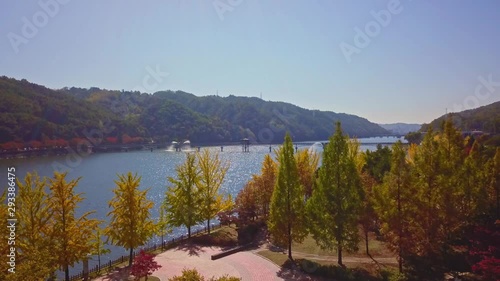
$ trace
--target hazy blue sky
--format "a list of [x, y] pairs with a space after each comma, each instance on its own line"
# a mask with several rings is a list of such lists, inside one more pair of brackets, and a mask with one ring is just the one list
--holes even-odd
[[[43, 0], [39, 1], [0, 1], [0, 74], [41, 84], [51, 88], [70, 86], [129, 90], [147, 85], [151, 92], [168, 89], [185, 91], [200, 95], [228, 95], [259, 96], [261, 92], [264, 100], [285, 101], [307, 108], [355, 114], [376, 122], [428, 122], [445, 113], [446, 107], [450, 111], [487, 104], [500, 100], [500, 1], [419, 1], [401, 0], [399, 4], [389, 1], [293, 1], [289, 0], [257, 1], [244, 0], [172, 1], [70, 1]], [[157, 83], [148, 72], [157, 68], [169, 77], [160, 76]], [[361, 40], [358, 31], [367, 29], [369, 42]], [[349, 46], [354, 53], [346, 56], [340, 46]], [[374, 13], [380, 15], [379, 23], [375, 22]], [[384, 15], [391, 14], [389, 21]]]

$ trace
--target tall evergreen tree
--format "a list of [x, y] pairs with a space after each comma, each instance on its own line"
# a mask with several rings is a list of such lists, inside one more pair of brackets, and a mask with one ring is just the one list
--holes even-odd
[[491, 177], [490, 181], [489, 198], [490, 203], [493, 207], [495, 211], [496, 220], [500, 220], [500, 147], [497, 147], [495, 155], [492, 161]]
[[377, 183], [375, 179], [366, 171], [361, 171], [360, 176], [364, 194], [363, 201], [363, 210], [360, 217], [360, 223], [363, 229], [365, 241], [365, 251], [367, 255], [370, 255], [369, 248], [369, 239], [368, 235], [370, 231], [376, 230], [378, 218], [374, 208], [374, 202], [375, 198], [374, 194]]
[[342, 266], [342, 258], [343, 250], [356, 250], [359, 242], [359, 235], [357, 226], [362, 205], [363, 192], [360, 179], [357, 168], [355, 154], [349, 148], [349, 138], [343, 135], [340, 123], [336, 123], [336, 133], [330, 139], [323, 152], [322, 165], [319, 174], [318, 186], [313, 191], [312, 197], [307, 201], [307, 212], [310, 219], [309, 228], [317, 244], [324, 249], [337, 249], [338, 257], [338, 263]]
[[488, 159], [485, 157], [482, 146], [475, 140], [463, 164], [460, 175], [460, 192], [458, 195], [458, 204], [460, 216], [458, 218], [461, 226], [467, 226], [473, 224], [478, 215], [483, 215], [489, 211], [483, 207], [488, 205], [488, 192], [491, 185], [491, 172], [493, 168], [493, 161]]
[[440, 162], [440, 167], [437, 180], [438, 184], [438, 188], [436, 191], [437, 204], [441, 212], [434, 214], [439, 216], [441, 232], [447, 236], [446, 239], [451, 239], [452, 234], [456, 232], [459, 228], [465, 224], [467, 220], [464, 215], [466, 215], [465, 210], [461, 211], [465, 197], [469, 197], [466, 200], [470, 202], [470, 196], [463, 196], [470, 192], [464, 187], [463, 170], [465, 155], [465, 151], [464, 140], [460, 133], [453, 125], [450, 118], [443, 123], [442, 133], [436, 137], [439, 147], [438, 157], [436, 160]]
[[442, 191], [442, 186], [440, 185], [439, 178], [442, 172], [442, 158], [436, 133], [430, 128], [425, 135], [421, 143], [417, 148], [415, 152], [414, 159], [415, 166], [412, 170], [414, 177], [414, 184], [417, 186], [415, 196], [417, 199], [418, 212], [415, 218], [419, 227], [416, 228], [417, 239], [419, 246], [417, 253], [425, 255], [437, 253], [439, 241], [442, 241], [441, 223], [442, 213], [442, 206], [440, 206], [440, 199]]
[[109, 202], [109, 207], [113, 209], [107, 215], [111, 216], [109, 224], [105, 231], [106, 234], [110, 239], [113, 244], [123, 247], [129, 251], [129, 266], [132, 266], [133, 256], [133, 250], [147, 242], [152, 236], [155, 229], [153, 219], [152, 221], [150, 211], [153, 207], [153, 202], [147, 198], [147, 193], [149, 189], [143, 190], [139, 189], [141, 177], [140, 177], [129, 172], [123, 175], [118, 175], [118, 180], [115, 180], [114, 196]]
[[402, 272], [404, 257], [408, 254], [415, 243], [412, 233], [413, 233], [415, 210], [414, 198], [415, 190], [412, 185], [411, 172], [411, 167], [406, 158], [406, 153], [403, 148], [401, 142], [397, 142], [392, 148], [392, 153], [391, 168], [384, 178], [383, 184], [377, 187], [375, 197], [375, 209], [382, 224], [382, 231], [389, 243], [389, 246], [396, 251], [398, 255], [399, 271]]
[[275, 242], [281, 245], [286, 245], [288, 248], [288, 258], [293, 261], [292, 254], [292, 242], [301, 243], [307, 234], [304, 221], [304, 204], [305, 196], [303, 187], [300, 185], [298, 172], [294, 156], [294, 149], [290, 135], [287, 132], [283, 146], [278, 156], [279, 161], [279, 165], [276, 185], [272, 195], [270, 207], [270, 214], [268, 222], [269, 230]]
[[166, 208], [170, 224], [175, 227], [182, 226], [186, 226], [188, 231], [188, 237], [191, 238], [191, 227], [204, 220], [201, 214], [200, 206], [202, 203], [202, 197], [197, 185], [200, 180], [200, 172], [196, 164], [196, 158], [195, 154], [187, 154], [185, 163], [176, 167], [177, 178], [169, 177], [168, 179], [171, 184], [166, 193]]

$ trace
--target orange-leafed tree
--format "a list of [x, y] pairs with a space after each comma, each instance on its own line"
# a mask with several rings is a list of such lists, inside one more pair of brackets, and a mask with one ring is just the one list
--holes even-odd
[[235, 200], [235, 204], [236, 210], [238, 214], [238, 218], [239, 222], [245, 224], [250, 221], [255, 219], [257, 215], [258, 210], [257, 205], [257, 190], [255, 182], [252, 180], [250, 180], [238, 194]]
[[299, 180], [301, 184], [304, 188], [304, 193], [305, 191], [306, 198], [309, 198], [312, 194], [314, 183], [316, 179], [316, 171], [318, 167], [319, 159], [319, 155], [315, 151], [311, 151], [306, 149], [298, 151], [295, 155], [297, 168], [299, 176]]
[[257, 203], [259, 208], [259, 213], [263, 215], [264, 219], [268, 217], [269, 213], [270, 204], [273, 191], [276, 183], [277, 173], [277, 164], [272, 158], [268, 153], [264, 159], [262, 164], [261, 175], [255, 175], [252, 180], [254, 181], [256, 188]]

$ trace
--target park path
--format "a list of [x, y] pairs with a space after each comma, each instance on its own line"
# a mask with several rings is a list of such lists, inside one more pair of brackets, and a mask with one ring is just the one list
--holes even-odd
[[[263, 250], [268, 250], [268, 246], [264, 245], [250, 251], [242, 251], [214, 261], [211, 260], [211, 256], [222, 251], [220, 247], [202, 247], [194, 245], [189, 246], [183, 246], [172, 249], [157, 255], [155, 259], [162, 267], [153, 274], [161, 280], [166, 281], [170, 278], [181, 274], [183, 269], [190, 269], [195, 268], [199, 273], [207, 278], [228, 275], [242, 278], [242, 281], [266, 281], [289, 280], [314, 280], [295, 270], [283, 269], [257, 253]], [[369, 257], [354, 257], [343, 257], [343, 263], [368, 263], [397, 264], [396, 258], [389, 258], [375, 257], [375, 261]], [[333, 263], [337, 261], [337, 256], [326, 256], [297, 252], [293, 251], [293, 255], [297, 258], [305, 258], [315, 260], [330, 261]], [[115, 281], [128, 280], [117, 271], [116, 273], [96, 279], [94, 281]]]
[[[240, 277], [244, 281], [265, 281], [286, 280], [277, 276], [281, 269], [273, 263], [251, 252], [243, 251], [231, 255], [214, 261], [211, 260], [211, 255], [222, 252], [219, 247], [202, 247], [194, 246], [190, 248], [176, 248], [157, 255], [155, 259], [162, 267], [157, 271], [155, 271], [153, 275], [165, 281], [174, 276], [181, 274], [184, 268], [189, 269], [195, 268], [199, 273], [207, 278], [214, 277], [218, 277], [226, 275]], [[101, 281], [127, 280], [116, 272], [114, 275], [102, 277], [94, 280]]]

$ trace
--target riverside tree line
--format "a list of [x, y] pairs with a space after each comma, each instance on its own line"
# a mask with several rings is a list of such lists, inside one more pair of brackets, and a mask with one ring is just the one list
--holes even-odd
[[[53, 178], [41, 179], [36, 175], [28, 174], [22, 183], [18, 180], [17, 213], [19, 225], [16, 241], [18, 255], [15, 274], [7, 274], [5, 262], [1, 264], [0, 280], [18, 280], [43, 279], [51, 276], [61, 267], [69, 280], [69, 267], [93, 254], [99, 256], [106, 252], [103, 235], [112, 243], [130, 250], [130, 265], [133, 250], [143, 245], [155, 234], [164, 237], [174, 226], [186, 226], [190, 237], [192, 227], [205, 221], [210, 232], [210, 220], [236, 210], [239, 225], [258, 220], [266, 222], [273, 242], [288, 249], [288, 257], [292, 259], [292, 242], [300, 243], [309, 233], [322, 249], [337, 249], [339, 265], [344, 253], [357, 250], [363, 232], [367, 243], [368, 231], [379, 231], [398, 257], [400, 271], [410, 276], [428, 268], [427, 259], [446, 267], [446, 259], [457, 254], [471, 256], [468, 260], [479, 274], [494, 276], [499, 253], [493, 236], [498, 232], [499, 200], [500, 148], [492, 151], [462, 136], [450, 123], [446, 122], [441, 133], [427, 132], [421, 144], [407, 147], [398, 142], [391, 148], [385, 147], [373, 152], [361, 152], [357, 141], [345, 136], [339, 124], [323, 151], [321, 167], [318, 168], [319, 155], [308, 150], [294, 151], [291, 138], [287, 134], [283, 146], [275, 151], [275, 159], [266, 154], [260, 174], [254, 175], [237, 196], [234, 205], [230, 196], [224, 196], [220, 190], [229, 164], [207, 150], [193, 154], [186, 154], [186, 161], [176, 168], [176, 177], [169, 177], [165, 198], [160, 207], [159, 220], [153, 220], [150, 213], [154, 203], [147, 199], [147, 190], [139, 189], [140, 177], [131, 173], [119, 175], [113, 191], [115, 195], [109, 202], [109, 225], [101, 227], [104, 222], [91, 218], [92, 212], [77, 217], [75, 212], [83, 197], [74, 191], [79, 179], [66, 181], [66, 174], [55, 173]], [[0, 219], [5, 220], [6, 210], [0, 210]], [[2, 236], [7, 236], [7, 229], [2, 229]], [[3, 252], [8, 253], [5, 242]]]
[[376, 151], [360, 152], [359, 142], [344, 135], [339, 124], [323, 150], [321, 167], [318, 169], [318, 157], [315, 153], [304, 150], [294, 154], [291, 138], [286, 136], [284, 144], [277, 152], [275, 161], [268, 155], [264, 160], [261, 174], [253, 177], [236, 198], [236, 207], [239, 212], [239, 218], [250, 222], [260, 219], [265, 220], [274, 243], [288, 249], [288, 257], [292, 260], [292, 243], [301, 243], [309, 233], [321, 248], [338, 251], [338, 263], [342, 265], [344, 252], [356, 251], [363, 235], [368, 255], [368, 232], [373, 231], [380, 234], [397, 256], [401, 278], [412, 277], [416, 280], [439, 278], [445, 271], [467, 271], [472, 269], [486, 280], [497, 280], [500, 276], [500, 233], [499, 229], [500, 149], [482, 146], [469, 137], [464, 138], [449, 120], [443, 124], [440, 134], [429, 129], [420, 145], [413, 144], [406, 146], [398, 142], [390, 148], [379, 146]]
[[[160, 207], [160, 217], [155, 221], [151, 216], [151, 210], [154, 206], [153, 202], [147, 198], [148, 189], [139, 189], [141, 177], [130, 173], [119, 175], [113, 190], [114, 196], [109, 202], [109, 223], [103, 227], [104, 222], [91, 217], [94, 212], [88, 212], [77, 217], [77, 209], [84, 199], [83, 195], [74, 191], [80, 179], [66, 180], [67, 173], [55, 172], [53, 177], [41, 179], [38, 175], [28, 173], [23, 181], [17, 180], [16, 214], [18, 222], [16, 245], [17, 254], [15, 273], [8, 273], [6, 261], [0, 264], [0, 280], [44, 280], [55, 277], [55, 272], [61, 268], [65, 274], [65, 280], [69, 280], [69, 268], [77, 263], [89, 258], [89, 254], [97, 256], [100, 264], [100, 256], [110, 251], [105, 248], [107, 242], [130, 250], [129, 267], [132, 263], [134, 250], [143, 245], [156, 234], [163, 238], [174, 226], [186, 226], [190, 237], [191, 227], [205, 221], [210, 232], [210, 222], [219, 212], [232, 208], [232, 198], [222, 194], [219, 190], [229, 166], [221, 160], [217, 154], [212, 154], [207, 150], [194, 154], [187, 154], [186, 162], [176, 168], [177, 176], [168, 178], [169, 183], [164, 200]], [[7, 221], [7, 204], [0, 204], [0, 220]], [[5, 242], [1, 246], [2, 256], [6, 257], [10, 247]], [[8, 228], [1, 228], [1, 237], [9, 237]], [[0, 199], [4, 203], [6, 196], [4, 192]]]

